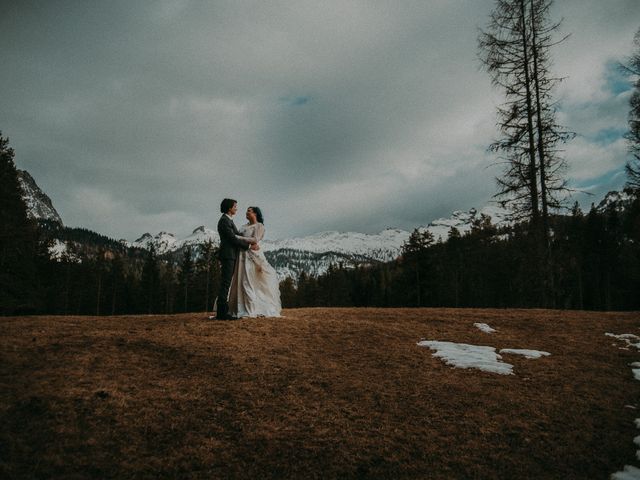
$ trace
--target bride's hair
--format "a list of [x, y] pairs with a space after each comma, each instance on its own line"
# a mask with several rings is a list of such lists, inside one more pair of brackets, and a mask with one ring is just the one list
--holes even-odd
[[259, 207], [252, 206], [248, 208], [251, 208], [254, 213], [255, 213], [257, 218], [257, 222], [264, 224], [264, 222], [263, 215]]

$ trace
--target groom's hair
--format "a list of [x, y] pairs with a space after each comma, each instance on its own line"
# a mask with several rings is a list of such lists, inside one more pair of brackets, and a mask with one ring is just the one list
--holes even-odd
[[237, 201], [233, 199], [226, 198], [222, 200], [220, 207], [221, 213], [226, 214], [233, 206], [233, 205], [237, 203]]

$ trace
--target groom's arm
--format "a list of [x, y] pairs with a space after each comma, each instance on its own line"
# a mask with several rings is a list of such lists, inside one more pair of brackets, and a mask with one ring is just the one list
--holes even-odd
[[251, 239], [251, 240], [244, 237], [240, 237], [236, 236], [233, 226], [230, 221], [223, 221], [220, 229], [219, 230], [220, 235], [226, 239], [226, 240], [242, 249], [247, 250], [252, 243], [255, 243], [255, 240]]

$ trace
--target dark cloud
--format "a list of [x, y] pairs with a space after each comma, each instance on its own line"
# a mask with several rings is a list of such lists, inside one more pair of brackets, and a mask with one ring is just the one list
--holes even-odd
[[[214, 225], [219, 201], [226, 195], [239, 199], [242, 208], [254, 203], [263, 206], [272, 236], [290, 236], [330, 229], [374, 232], [390, 225], [410, 229], [453, 210], [484, 206], [495, 190], [493, 179], [497, 172], [485, 150], [495, 135], [495, 107], [501, 100], [476, 58], [477, 28], [485, 25], [493, 1], [307, 2], [164, 1], [156, 2], [6, 2], [0, 22], [4, 47], [0, 52], [3, 71], [0, 81], [0, 129], [11, 138], [19, 167], [28, 169], [54, 202], [67, 224], [85, 226], [112, 236], [132, 239], [145, 231], [169, 230], [181, 235], [201, 224]], [[585, 184], [600, 179], [609, 186], [622, 185], [622, 178], [604, 175], [624, 164], [626, 154], [619, 137], [625, 127], [627, 92], [612, 66], [629, 53], [640, 18], [635, 0], [609, 2], [572, 0], [556, 3], [554, 16], [565, 16], [564, 30], [574, 35], [555, 51], [557, 73], [569, 77], [558, 90], [562, 121], [582, 136], [566, 152], [576, 183]]]

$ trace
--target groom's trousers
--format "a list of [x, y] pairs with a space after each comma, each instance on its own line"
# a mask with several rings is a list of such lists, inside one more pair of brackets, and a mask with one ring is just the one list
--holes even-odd
[[229, 311], [228, 297], [235, 266], [236, 258], [220, 258], [221, 274], [220, 289], [219, 289], [217, 301], [217, 310], [216, 315], [219, 319], [227, 316]]

